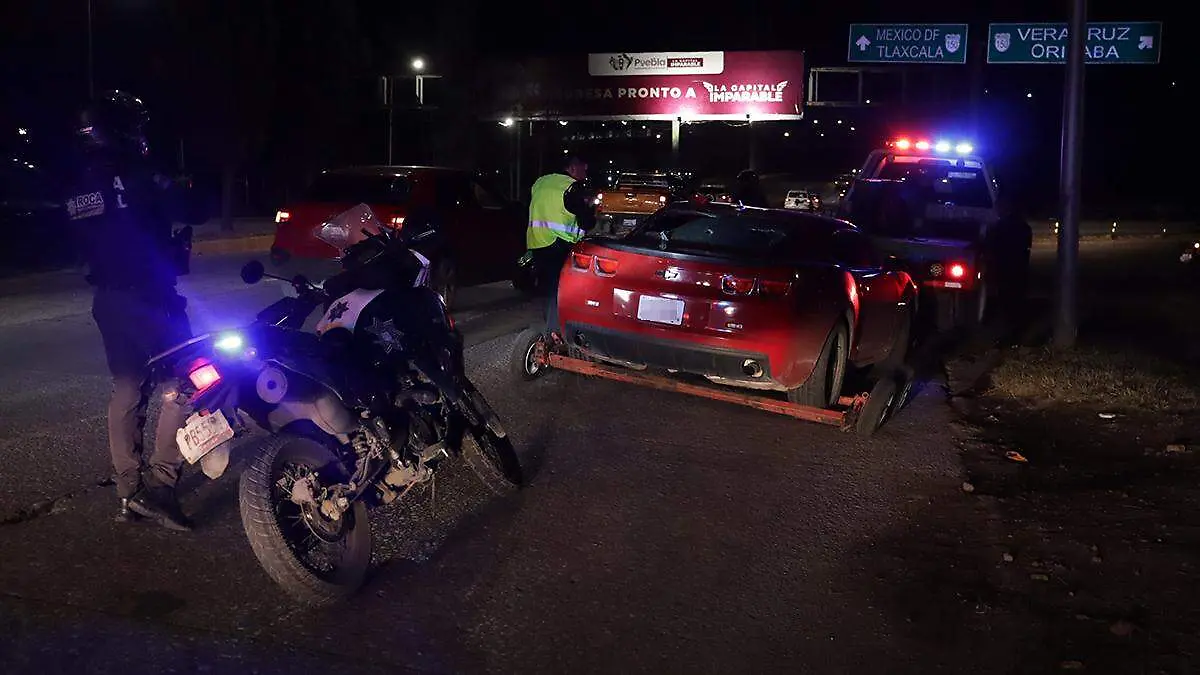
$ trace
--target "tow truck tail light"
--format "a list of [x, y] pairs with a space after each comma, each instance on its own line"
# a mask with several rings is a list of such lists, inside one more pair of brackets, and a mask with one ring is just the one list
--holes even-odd
[[203, 391], [218, 383], [221, 379], [221, 375], [214, 365], [210, 364], [205, 364], [193, 370], [189, 374], [189, 379], [196, 388], [198, 393]]
[[575, 269], [582, 271], [587, 271], [591, 268], [593, 256], [587, 254], [573, 253], [572, 256], [572, 264]]
[[291, 217], [290, 211], [278, 210], [275, 215], [275, 223], [280, 224], [285, 223], [289, 221]]
[[610, 276], [615, 275], [618, 269], [618, 261], [614, 259], [605, 258], [597, 256], [595, 259], [596, 263], [596, 272], [601, 275], [606, 276]]

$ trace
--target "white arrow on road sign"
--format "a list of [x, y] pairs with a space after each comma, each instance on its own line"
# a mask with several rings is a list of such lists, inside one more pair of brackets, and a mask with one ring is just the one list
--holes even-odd
[[859, 37], [855, 44], [859, 47], [860, 51], [865, 51], [867, 47], [872, 43], [865, 35]]
[[1139, 50], [1152, 49], [1153, 47], [1154, 40], [1153, 36], [1149, 35], [1141, 35], [1139, 41], [1138, 48]]

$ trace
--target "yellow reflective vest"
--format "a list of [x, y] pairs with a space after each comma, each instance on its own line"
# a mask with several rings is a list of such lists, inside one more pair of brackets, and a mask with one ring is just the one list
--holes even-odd
[[564, 196], [566, 192], [575, 181], [571, 176], [556, 173], [542, 176], [532, 185], [528, 227], [526, 234], [527, 248], [534, 249], [547, 247], [554, 243], [555, 239], [561, 239], [569, 243], [574, 243], [582, 239], [583, 231], [578, 227], [576, 216], [567, 211], [564, 205]]

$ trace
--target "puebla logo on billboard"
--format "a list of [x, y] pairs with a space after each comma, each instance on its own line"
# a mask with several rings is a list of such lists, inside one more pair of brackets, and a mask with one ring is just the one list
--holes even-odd
[[710, 52], [603, 53], [605, 54], [588, 54], [588, 73], [593, 76], [697, 75], [716, 75], [724, 72], [724, 52]]

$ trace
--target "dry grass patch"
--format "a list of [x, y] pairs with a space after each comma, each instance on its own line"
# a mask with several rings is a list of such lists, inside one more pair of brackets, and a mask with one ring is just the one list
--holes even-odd
[[1040, 403], [1093, 404], [1116, 409], [1173, 410], [1195, 409], [1200, 403], [1200, 378], [1162, 360], [1136, 353], [1087, 348], [1059, 352], [1048, 348], [1018, 349], [1009, 354], [991, 374], [991, 391], [1014, 398], [1034, 400]]

